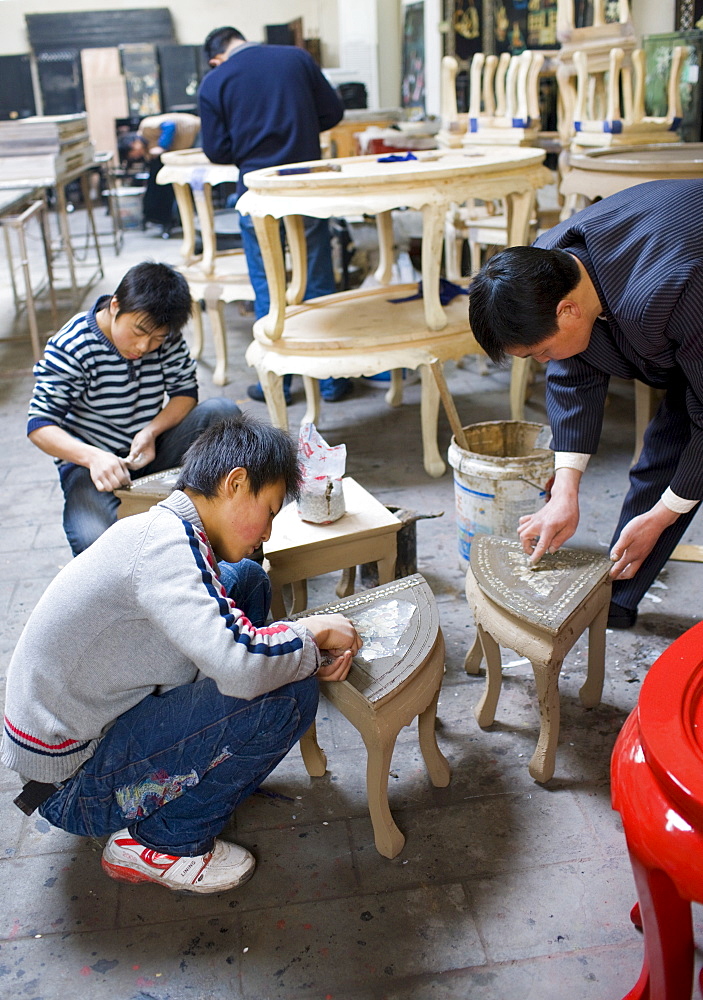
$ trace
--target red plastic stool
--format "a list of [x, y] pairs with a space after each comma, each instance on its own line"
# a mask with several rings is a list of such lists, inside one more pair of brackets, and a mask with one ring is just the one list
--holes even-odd
[[676, 640], [653, 664], [643, 685], [636, 709], [631, 713], [616, 741], [611, 762], [612, 806], [621, 814], [639, 899], [631, 914], [632, 921], [644, 931], [644, 962], [639, 980], [623, 1000], [690, 1000], [693, 985], [694, 947], [690, 902], [703, 902], [703, 622]]

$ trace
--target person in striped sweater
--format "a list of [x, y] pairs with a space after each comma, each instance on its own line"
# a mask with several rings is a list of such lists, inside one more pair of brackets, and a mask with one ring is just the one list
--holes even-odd
[[63, 526], [74, 556], [85, 549], [116, 520], [119, 501], [113, 491], [130, 483], [132, 470], [147, 475], [180, 465], [184, 453], [201, 431], [214, 422], [240, 412], [235, 403], [221, 396], [198, 404], [197, 371], [181, 332], [190, 316], [192, 302], [186, 279], [167, 264], [145, 261], [128, 270], [113, 295], [102, 295], [91, 309], [73, 316], [47, 343], [44, 356], [34, 367], [35, 384], [29, 407], [27, 431], [30, 441], [55, 459], [64, 496]]
[[648, 427], [639, 459], [630, 470], [630, 484], [611, 543], [613, 589], [609, 627], [628, 628], [635, 624], [639, 603], [687, 529], [703, 494], [703, 197], [703, 179], [655, 181], [634, 186], [595, 203], [540, 236], [532, 247], [513, 247], [491, 258], [471, 283], [469, 316], [474, 337], [494, 361], [509, 355], [547, 362], [546, 397], [556, 472], [550, 500], [538, 513], [521, 519], [517, 533], [534, 563], [547, 551], [555, 551], [574, 534], [579, 520], [578, 488], [589, 458], [597, 449], [610, 376], [638, 380], [666, 392], [663, 401]]
[[266, 625], [272, 590], [264, 569], [247, 557], [270, 535], [272, 521], [287, 495], [297, 496], [301, 479], [296, 445], [284, 431], [242, 415], [208, 427], [187, 452], [175, 492], [147, 512], [121, 519], [63, 568], [41, 596], [20, 637], [8, 670], [2, 761], [25, 780], [16, 804], [30, 815], [36, 807], [51, 824], [80, 836], [107, 837], [101, 864], [110, 877], [204, 894], [234, 888], [252, 876], [256, 864], [250, 851], [220, 836], [238, 805], [258, 787], [314, 721], [320, 682], [343, 681], [362, 642], [351, 623], [340, 614], [322, 614]]

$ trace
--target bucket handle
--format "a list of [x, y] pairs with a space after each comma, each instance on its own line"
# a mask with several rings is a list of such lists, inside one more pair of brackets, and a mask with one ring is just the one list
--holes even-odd
[[541, 492], [548, 492], [546, 485], [544, 486], [534, 483], [527, 479], [523, 477], [518, 477], [519, 480]]

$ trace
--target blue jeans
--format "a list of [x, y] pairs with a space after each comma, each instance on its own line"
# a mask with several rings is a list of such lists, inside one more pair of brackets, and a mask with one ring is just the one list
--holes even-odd
[[[318, 700], [318, 680], [313, 677], [284, 686], [250, 701], [222, 695], [212, 679], [202, 679], [159, 694], [147, 695], [140, 703], [120, 716], [102, 739], [93, 757], [38, 809], [41, 815], [55, 826], [82, 836], [106, 836], [127, 826], [131, 836], [146, 847], [166, 854], [194, 856], [208, 851], [240, 802], [253, 793], [305, 732], [314, 719]], [[248, 559], [236, 564], [222, 564], [222, 579], [231, 581], [230, 596], [257, 627], [264, 624], [270, 600], [270, 585], [262, 568]]]
[[[305, 299], [313, 298], [334, 293], [336, 288], [332, 263], [329, 224], [327, 220], [303, 217], [307, 254], [307, 279]], [[255, 293], [255, 318], [259, 319], [269, 313], [270, 300], [263, 260], [251, 217], [247, 215], [239, 215], [242, 243], [246, 258], [250, 281]], [[283, 242], [283, 227], [281, 223], [281, 237]]]
[[[60, 481], [64, 495], [63, 527], [74, 556], [88, 547], [117, 519], [117, 511], [120, 501], [112, 492], [99, 492], [93, 483], [88, 468], [65, 462], [59, 468]], [[236, 415], [241, 411], [232, 401], [223, 397], [218, 397], [200, 403], [177, 425], [161, 434], [156, 441], [156, 455], [153, 461], [134, 474], [139, 477], [179, 466], [187, 449], [205, 428], [220, 420]]]

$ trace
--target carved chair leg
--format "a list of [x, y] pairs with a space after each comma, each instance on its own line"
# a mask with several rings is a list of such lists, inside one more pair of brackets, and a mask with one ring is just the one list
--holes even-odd
[[561, 660], [547, 664], [532, 661], [537, 691], [540, 716], [540, 733], [537, 745], [529, 765], [529, 772], [533, 779], [542, 783], [548, 781], [554, 774], [560, 723], [560, 707], [558, 685]]
[[216, 363], [213, 375], [213, 384], [220, 386], [224, 385], [228, 382], [227, 371], [227, 357], [226, 336], [224, 318], [224, 309], [222, 301], [218, 300], [206, 300], [206, 306], [212, 331]]
[[430, 705], [418, 716], [418, 727], [420, 748], [433, 785], [437, 787], [445, 787], [450, 783], [451, 772], [448, 762], [440, 750], [436, 738], [436, 712], [440, 692], [439, 688]]
[[475, 708], [474, 713], [479, 725], [483, 728], [491, 725], [494, 720], [502, 684], [502, 668], [500, 648], [495, 639], [480, 624], [476, 628], [486, 662], [486, 683], [483, 694]]
[[288, 430], [288, 419], [283, 390], [283, 377], [275, 374], [272, 371], [257, 367], [257, 371], [264, 394], [271, 422], [274, 426], [284, 430]]
[[316, 725], [314, 721], [309, 728], [299, 741], [300, 749], [305, 767], [309, 775], [317, 777], [322, 776], [326, 773], [326, 767], [327, 759], [317, 740]]
[[393, 369], [391, 372], [390, 385], [385, 397], [385, 402], [392, 407], [397, 407], [402, 404], [403, 396], [403, 369]]
[[320, 400], [319, 381], [309, 376], [303, 376], [303, 383], [305, 392], [306, 404], [306, 410], [301, 423], [310, 423], [319, 424], [320, 412]]
[[597, 706], [601, 701], [604, 678], [606, 637], [605, 633], [610, 602], [606, 602], [589, 627], [589, 642], [587, 672], [586, 679], [579, 692], [580, 700], [585, 707], [590, 708]]
[[192, 309], [192, 339], [190, 351], [190, 355], [194, 360], [198, 360], [202, 354], [204, 339], [202, 309], [199, 300], [194, 299]]
[[388, 802], [388, 777], [397, 733], [390, 734], [384, 727], [372, 726], [361, 732], [367, 751], [367, 796], [370, 815], [373, 828], [376, 848], [382, 856], [393, 859], [402, 849], [406, 839], [393, 820]]

